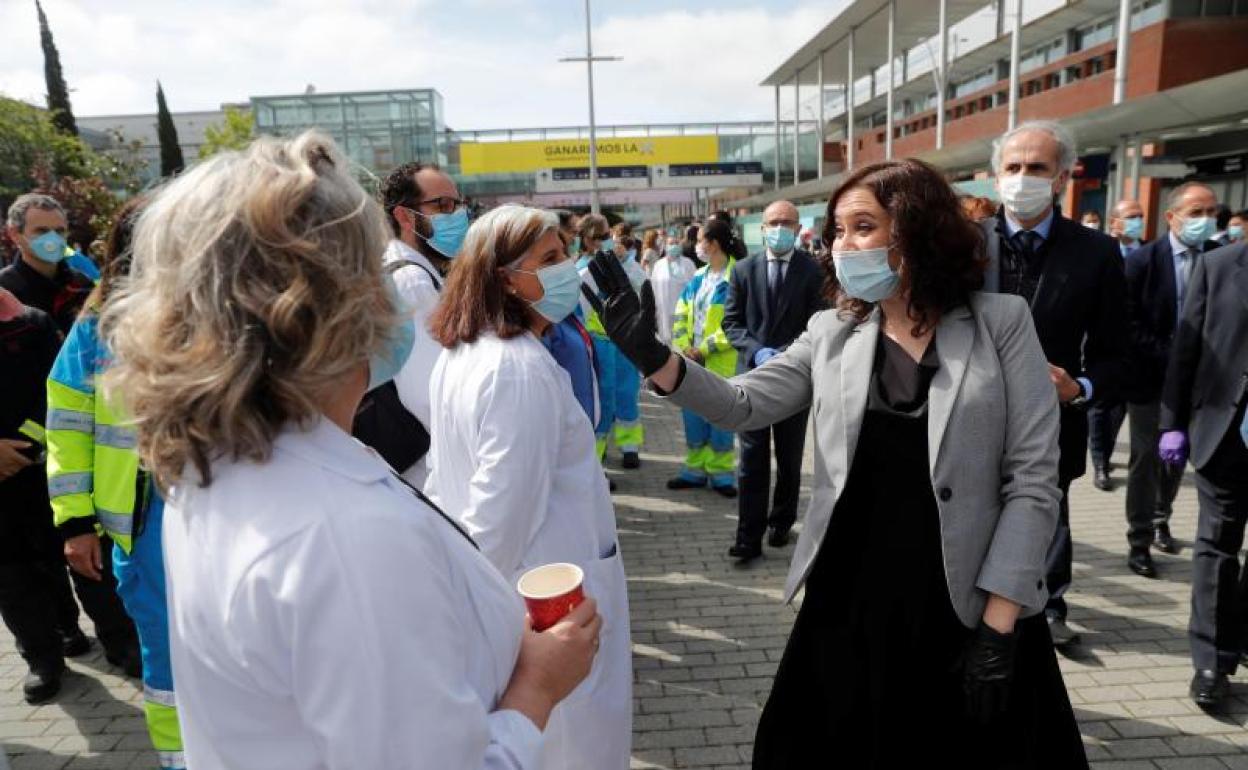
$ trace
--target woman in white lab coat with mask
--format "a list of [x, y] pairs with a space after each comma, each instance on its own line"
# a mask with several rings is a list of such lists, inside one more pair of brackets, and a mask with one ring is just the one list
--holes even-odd
[[596, 598], [604, 621], [599, 652], [589, 678], [553, 712], [547, 734], [544, 767], [623, 770], [629, 766], [631, 735], [631, 659], [627, 592], [608, 486], [596, 459], [594, 429], [574, 396], [568, 376], [541, 344], [540, 336], [572, 312], [580, 296], [580, 278], [566, 251], [554, 213], [507, 204], [474, 221], [431, 323], [432, 335], [445, 347], [431, 379], [432, 425], [431, 470], [426, 489], [435, 501], [455, 516], [502, 573], [513, 580], [528, 569], [552, 562], [575, 562], [585, 573], [585, 593]]
[[366, 390], [392, 377], [409, 353], [414, 333], [381, 266], [387, 235], [380, 209], [353, 179], [346, 161], [329, 139], [311, 132], [289, 141], [259, 139], [243, 153], [223, 153], [177, 177], [148, 204], [134, 231], [132, 279], [104, 306], [100, 327], [114, 358], [103, 383], [135, 419], [139, 454], [167, 492], [164, 526], [171, 648], [187, 767], [208, 770], [344, 770], [360, 768], [539, 770], [550, 710], [588, 674], [601, 622], [591, 599], [544, 634], [529, 630], [516, 591], [458, 526], [403, 483], [379, 456], [349, 436], [353, 416]]

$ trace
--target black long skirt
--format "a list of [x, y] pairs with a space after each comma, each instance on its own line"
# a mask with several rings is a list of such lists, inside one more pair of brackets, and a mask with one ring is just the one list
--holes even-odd
[[980, 726], [969, 716], [961, 686], [961, 658], [972, 632], [957, 619], [947, 592], [937, 509], [928, 471], [926, 418], [868, 410], [848, 481], [808, 581], [804, 599], [757, 731], [753, 760], [755, 770], [808, 770], [812, 768], [920, 768], [1073, 770], [1089, 767], [1043, 614], [1019, 620], [1015, 672], [1008, 711], [987, 727]]

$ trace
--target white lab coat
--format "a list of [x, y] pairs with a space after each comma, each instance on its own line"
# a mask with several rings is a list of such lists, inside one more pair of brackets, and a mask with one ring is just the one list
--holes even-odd
[[[393, 280], [400, 296], [411, 313], [416, 327], [414, 346], [408, 360], [396, 375], [394, 380], [401, 403], [428, 429], [431, 423], [431, 412], [429, 400], [429, 379], [442, 348], [431, 336], [428, 326], [429, 317], [439, 302], [441, 279], [437, 271], [426, 257], [398, 239], [393, 239], [383, 256], [383, 262], [388, 265], [400, 260], [413, 262], [417, 264], [400, 268], [393, 272]], [[422, 488], [427, 477], [427, 460], [423, 459], [402, 473], [404, 479], [417, 488]]]
[[532, 722], [518, 712], [496, 710], [519, 655], [524, 609], [511, 586], [462, 534], [400, 482], [380, 457], [322, 418], [305, 431], [291, 427], [279, 434], [268, 462], [214, 461], [212, 485], [202, 488], [190, 479], [173, 489], [163, 518], [171, 649], [186, 761], [195, 770], [355, 770], [366, 768], [537, 770], [545, 739]]
[[614, 513], [606, 481], [596, 456], [593, 426], [574, 397], [569, 378], [536, 337], [528, 333], [508, 341], [486, 332], [475, 342], [444, 351], [432, 377], [431, 396], [434, 405], [430, 477], [426, 490], [442, 508], [455, 514], [501, 572], [514, 580], [527, 569], [553, 562], [573, 562], [585, 570], [585, 592], [596, 599], [604, 622], [600, 647], [590, 675], [554, 712], [547, 727], [543, 767], [549, 770], [627, 770], [631, 744], [632, 678], [627, 588], [618, 547]]
[[677, 303], [684, 289], [696, 272], [696, 265], [689, 259], [683, 255], [674, 260], [666, 255], [657, 261], [652, 269], [650, 277], [656, 305], [656, 316], [659, 338], [667, 344], [671, 344], [674, 314]]

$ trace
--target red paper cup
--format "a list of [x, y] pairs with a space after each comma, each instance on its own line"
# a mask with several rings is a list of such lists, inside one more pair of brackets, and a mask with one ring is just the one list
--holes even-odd
[[553, 563], [532, 569], [523, 574], [517, 582], [517, 590], [523, 598], [532, 621], [532, 628], [540, 633], [561, 620], [584, 600], [583, 585], [583, 571], [577, 565], [568, 563]]

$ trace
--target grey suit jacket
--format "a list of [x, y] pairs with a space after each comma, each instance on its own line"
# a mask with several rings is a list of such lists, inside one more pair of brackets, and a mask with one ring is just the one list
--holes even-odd
[[[1044, 583], [1045, 556], [1058, 521], [1058, 404], [1027, 304], [1016, 296], [975, 294], [970, 305], [948, 312], [934, 334], [940, 365], [929, 390], [928, 450], [933, 490], [939, 507], [945, 572], [952, 604], [962, 624], [977, 627], [990, 592], [1022, 605], [1024, 617], [1041, 612], [1048, 595]], [[866, 407], [880, 324], [878, 309], [864, 322], [840, 318], [834, 309], [813, 315], [806, 331], [785, 352], [751, 372], [727, 381], [688, 361], [684, 378], [669, 399], [727, 430], [742, 431], [763, 428], [811, 406], [815, 438], [814, 487], [803, 533], [796, 548], [784, 590], [787, 603], [808, 578], [840, 495], [846, 485]]]

